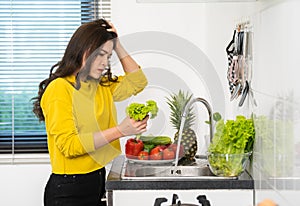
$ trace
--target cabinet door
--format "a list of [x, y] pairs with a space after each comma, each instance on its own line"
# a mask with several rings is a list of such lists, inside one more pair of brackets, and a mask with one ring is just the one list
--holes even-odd
[[211, 206], [253, 206], [253, 190], [183, 190], [185, 191], [177, 190], [118, 190], [113, 191], [112, 196], [113, 203], [108, 206], [122, 206], [126, 205], [135, 206], [154, 206], [155, 199], [158, 198], [163, 197], [168, 199], [168, 201], [161, 204], [163, 206], [172, 204], [172, 198], [173, 194], [177, 194], [179, 199], [182, 203], [199, 204], [196, 198], [200, 195], [205, 195], [210, 202]]

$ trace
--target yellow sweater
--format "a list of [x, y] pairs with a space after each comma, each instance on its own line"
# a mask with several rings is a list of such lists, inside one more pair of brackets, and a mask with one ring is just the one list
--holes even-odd
[[101, 168], [121, 153], [119, 140], [110, 143], [96, 150], [94, 146], [93, 133], [113, 127], [117, 125], [117, 116], [114, 101], [121, 101], [142, 91], [147, 84], [147, 80], [141, 69], [132, 73], [126, 73], [125, 76], [120, 76], [117, 83], [113, 83], [108, 87], [101, 86], [97, 81], [93, 80], [86, 82], [81, 82], [81, 88], [77, 91], [73, 86], [75, 80], [75, 76], [71, 76], [64, 78], [58, 78], [50, 83], [42, 97], [41, 105], [45, 118], [45, 122], [48, 139], [48, 146], [51, 164], [53, 173], [60, 174], [84, 174]]

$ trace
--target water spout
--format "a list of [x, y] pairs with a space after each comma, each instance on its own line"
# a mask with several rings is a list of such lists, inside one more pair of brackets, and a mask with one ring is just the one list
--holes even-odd
[[179, 157], [179, 153], [182, 136], [183, 131], [184, 127], [184, 123], [185, 123], [187, 116], [186, 118], [189, 108], [196, 102], [200, 102], [204, 104], [208, 112], [209, 117], [210, 135], [210, 142], [212, 141], [213, 135], [213, 122], [212, 111], [211, 107], [207, 101], [205, 99], [201, 98], [197, 98], [190, 100], [186, 105], [183, 112], [181, 121], [180, 126], [178, 137], [178, 141], [176, 153], [175, 162], [175, 167], [179, 166], [178, 165]]

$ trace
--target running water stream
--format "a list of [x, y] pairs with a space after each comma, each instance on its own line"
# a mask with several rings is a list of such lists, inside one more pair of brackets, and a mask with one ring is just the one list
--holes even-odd
[[[189, 109], [195, 102], [199, 102], [203, 103], [208, 111], [209, 119], [210, 125], [209, 123], [210, 129], [210, 143], [212, 140], [213, 135], [213, 131], [212, 122], [213, 124], [212, 111], [211, 107], [209, 104], [205, 99], [201, 98], [197, 98], [190, 100], [186, 105], [183, 112], [179, 130], [178, 137], [177, 147], [175, 159], [175, 166], [174, 164], [175, 170], [178, 165], [180, 148], [182, 136], [183, 131], [185, 122], [187, 117], [186, 118]], [[207, 146], [208, 148], [208, 145]]]

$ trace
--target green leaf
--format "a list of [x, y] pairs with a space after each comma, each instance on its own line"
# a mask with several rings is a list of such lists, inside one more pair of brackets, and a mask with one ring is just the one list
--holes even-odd
[[126, 109], [126, 114], [131, 118], [137, 121], [143, 120], [150, 112], [151, 114], [151, 118], [157, 117], [158, 109], [156, 102], [152, 100], [148, 100], [146, 103], [146, 105], [139, 103], [131, 103]]
[[218, 121], [222, 119], [222, 117], [220, 113], [219, 112], [215, 112], [213, 115], [213, 120], [217, 122]]

